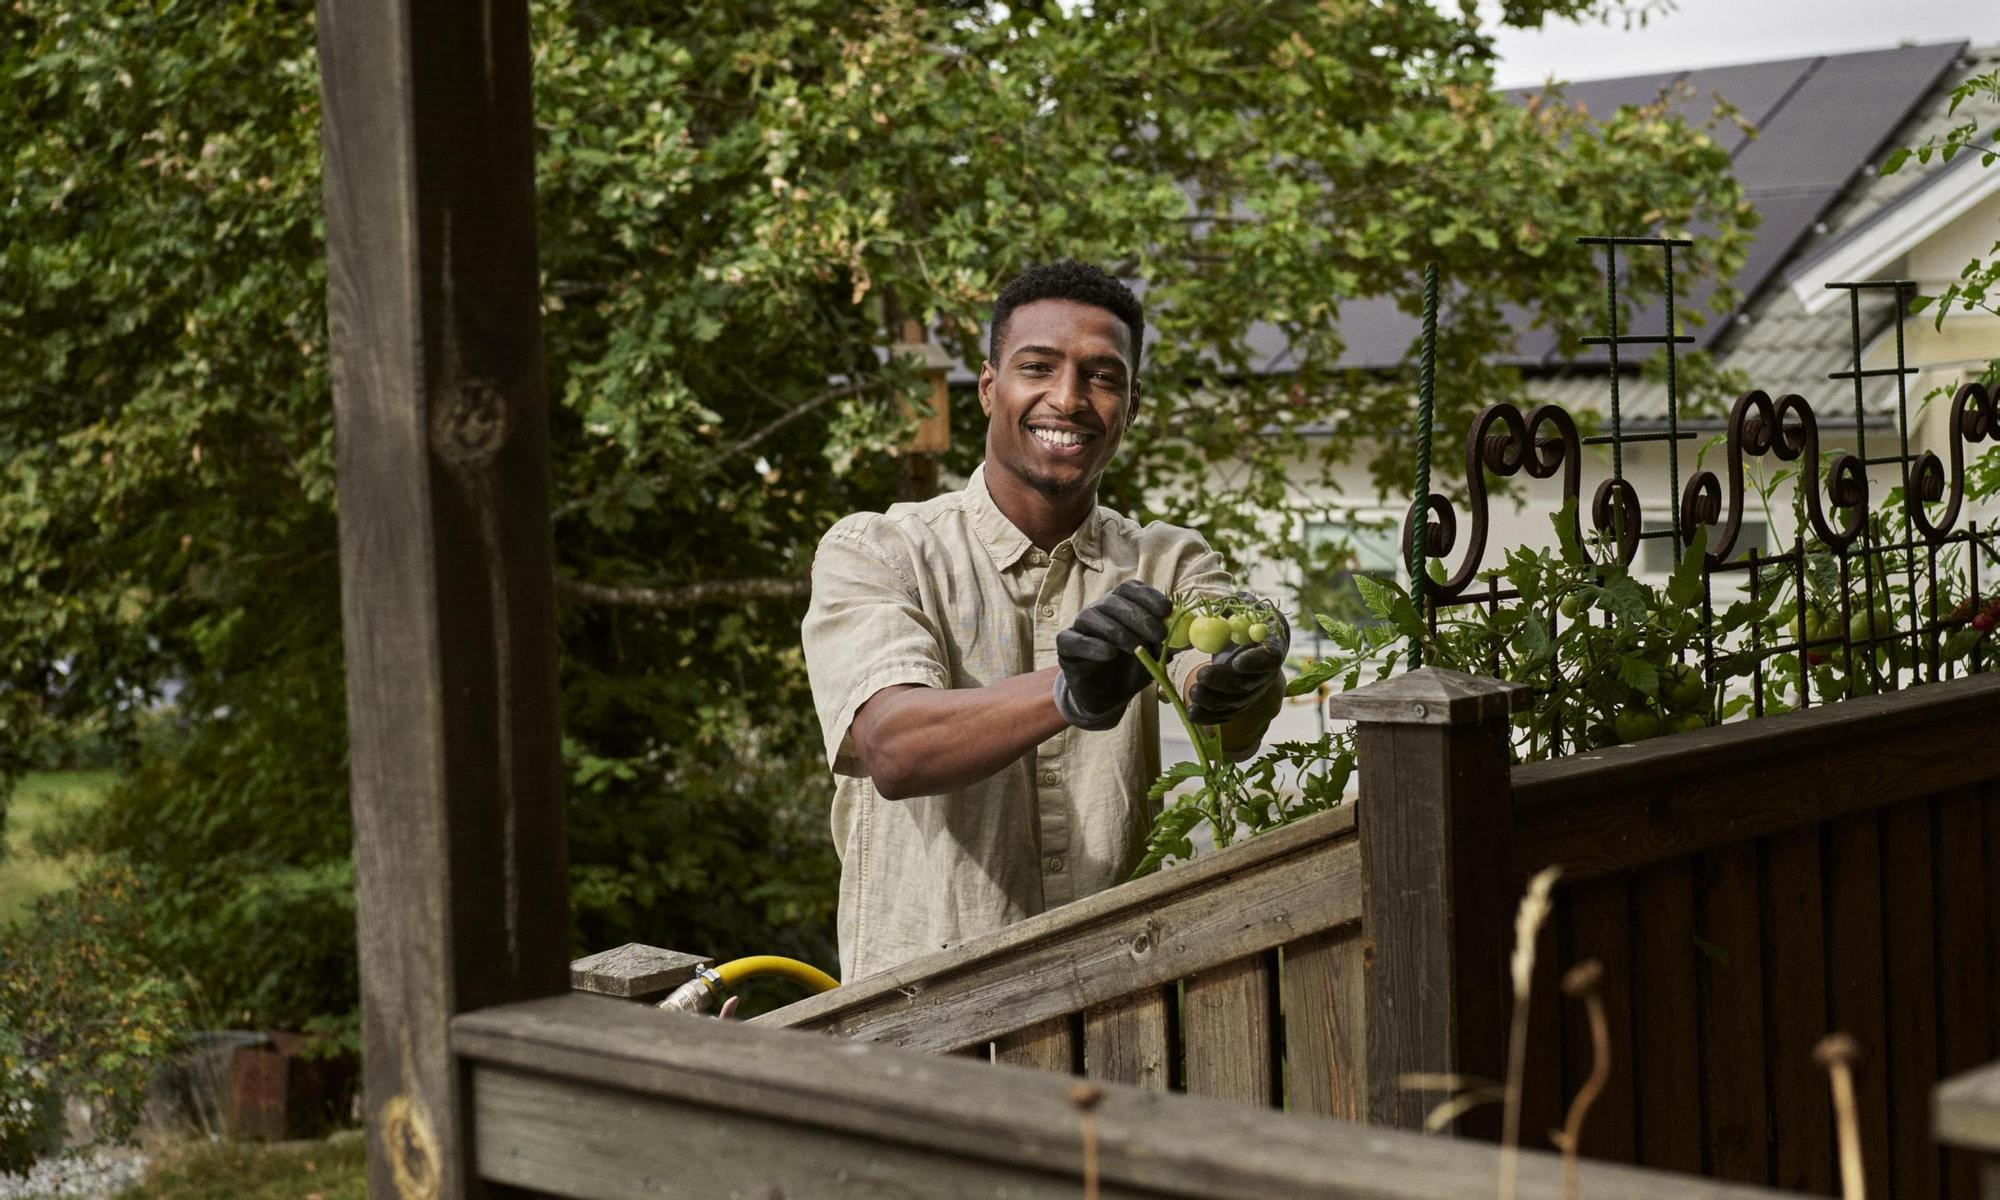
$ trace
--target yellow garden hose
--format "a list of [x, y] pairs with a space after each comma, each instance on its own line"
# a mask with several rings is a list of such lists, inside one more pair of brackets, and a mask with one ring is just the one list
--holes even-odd
[[755, 955], [732, 960], [715, 967], [703, 967], [686, 983], [675, 989], [658, 1007], [671, 1010], [700, 1012], [718, 992], [738, 986], [743, 980], [760, 975], [780, 975], [800, 983], [818, 993], [838, 987], [838, 981], [816, 967], [792, 958], [772, 955]]

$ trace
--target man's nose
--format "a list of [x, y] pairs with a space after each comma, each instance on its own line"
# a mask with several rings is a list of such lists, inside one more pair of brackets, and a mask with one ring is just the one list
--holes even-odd
[[1089, 398], [1087, 373], [1081, 370], [1066, 371], [1053, 399], [1061, 412], [1072, 413], [1088, 410]]

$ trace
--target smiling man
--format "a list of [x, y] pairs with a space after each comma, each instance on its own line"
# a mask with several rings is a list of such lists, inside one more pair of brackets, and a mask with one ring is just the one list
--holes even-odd
[[[1003, 289], [992, 312], [989, 354], [977, 385], [987, 424], [985, 461], [960, 492], [841, 519], [822, 539], [813, 567], [812, 601], [801, 632], [813, 693], [834, 778], [833, 833], [842, 864], [838, 922], [843, 978], [856, 979], [1118, 883], [1131, 873], [1154, 814], [1145, 793], [1158, 772], [1159, 705], [1134, 649], [1160, 654], [1174, 592], [1227, 592], [1231, 583], [1217, 555], [1192, 531], [1160, 523], [1143, 526], [1097, 504], [1097, 486], [1141, 402], [1137, 375], [1145, 321], [1138, 299], [1117, 280], [1083, 263], [1063, 262], [1030, 269]], [[1279, 686], [1288, 637], [1281, 623], [1266, 643], [1175, 656], [1168, 672], [1199, 720], [1223, 725], [1225, 746], [1247, 753], [1264, 733], [1252, 703]]]

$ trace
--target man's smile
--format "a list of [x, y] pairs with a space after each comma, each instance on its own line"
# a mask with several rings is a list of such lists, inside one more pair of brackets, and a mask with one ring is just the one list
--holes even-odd
[[1060, 456], [1081, 454], [1086, 446], [1100, 436], [1097, 432], [1067, 426], [1033, 425], [1028, 427], [1036, 441], [1049, 451]]

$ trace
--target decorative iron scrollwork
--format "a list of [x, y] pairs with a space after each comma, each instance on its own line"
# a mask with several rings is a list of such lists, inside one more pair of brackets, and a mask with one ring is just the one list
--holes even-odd
[[[1934, 451], [1925, 451], [1914, 468], [1904, 500], [1912, 523], [1931, 545], [1939, 544], [1952, 530], [1960, 513], [1965, 491], [1965, 444], [2000, 438], [2000, 414], [1994, 398], [1979, 382], [1967, 382], [1959, 387], [1952, 400], [1948, 427], [1950, 463], [1948, 471]], [[1942, 500], [1949, 488], [1949, 499], [1940, 520], [1932, 522], [1923, 506]]]
[[[1733, 406], [1727, 424], [1725, 459], [1729, 477], [1727, 523], [1707, 541], [1706, 562], [1711, 568], [1726, 563], [1740, 532], [1745, 505], [1745, 460], [1771, 455], [1784, 462], [1803, 461], [1801, 480], [1820, 479], [1820, 453], [1817, 420], [1809, 403], [1797, 394], [1788, 394], [1774, 403], [1762, 389], [1743, 394]], [[1808, 520], [1814, 533], [1830, 547], [1842, 551], [1859, 536], [1867, 518], [1868, 483], [1865, 467], [1857, 456], [1844, 452], [1834, 456], [1826, 468], [1823, 504], [1819, 487], [1804, 487]], [[1698, 526], [1713, 526], [1723, 518], [1723, 487], [1713, 471], [1704, 470], [1689, 478], [1680, 499], [1679, 524], [1683, 541], [1691, 540]], [[1828, 523], [1827, 507], [1843, 515], [1839, 528]]]
[[[1473, 423], [1466, 440], [1466, 477], [1471, 524], [1464, 560], [1443, 583], [1424, 576], [1416, 584], [1434, 604], [1458, 598], [1478, 575], [1491, 529], [1486, 474], [1507, 479], [1525, 471], [1531, 478], [1546, 479], [1562, 472], [1561, 494], [1572, 519], [1572, 533], [1581, 536], [1575, 518], [1581, 489], [1581, 441], [1575, 421], [1563, 407], [1553, 404], [1536, 405], [1526, 416], [1510, 402], [1488, 405]], [[1612, 539], [1618, 565], [1629, 565], [1638, 550], [1641, 518], [1637, 492], [1627, 480], [1612, 478], [1601, 482], [1594, 494], [1591, 510], [1593, 528]], [[1427, 559], [1442, 559], [1451, 553], [1457, 541], [1458, 519], [1449, 499], [1434, 492], [1412, 505], [1404, 523], [1403, 544], [1409, 545], [1413, 523], [1424, 513], [1424, 546]]]

